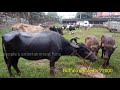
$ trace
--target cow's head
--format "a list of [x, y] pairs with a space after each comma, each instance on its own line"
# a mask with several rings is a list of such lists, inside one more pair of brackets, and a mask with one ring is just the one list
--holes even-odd
[[58, 30], [59, 34], [63, 35], [63, 28], [61, 27], [62, 28], [58, 28]]
[[62, 28], [59, 28], [55, 26], [48, 28], [52, 31], [54, 31], [62, 35], [63, 35], [63, 31]]
[[99, 52], [100, 46], [90, 46], [90, 50], [97, 56], [98, 52]]
[[102, 43], [101, 49], [102, 47], [104, 54], [104, 59], [106, 59], [106, 60], [110, 58], [110, 57], [117, 47], [116, 45], [106, 45]]
[[75, 56], [79, 56], [80, 54], [81, 57], [91, 61], [91, 62], [95, 62], [97, 59], [97, 57], [91, 52], [93, 51], [89, 51], [91, 50], [87, 48], [85, 44], [81, 43], [77, 45], [70, 44], [77, 50], [77, 55]]
[[49, 28], [52, 32], [53, 31], [58, 32], [57, 27], [55, 26], [53, 26]]

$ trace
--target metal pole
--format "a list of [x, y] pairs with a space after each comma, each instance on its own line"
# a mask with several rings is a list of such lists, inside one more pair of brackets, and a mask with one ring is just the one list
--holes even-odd
[[80, 14], [80, 20], [81, 18], [81, 12]]

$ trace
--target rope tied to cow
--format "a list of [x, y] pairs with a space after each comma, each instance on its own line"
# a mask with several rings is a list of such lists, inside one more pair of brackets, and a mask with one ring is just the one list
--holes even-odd
[[[92, 62], [90, 62], [89, 66], [85, 61], [85, 59], [89, 57], [92, 53], [92, 51], [86, 56], [84, 57], [86, 58], [82, 58], [84, 64], [83, 64], [89, 71], [90, 66], [91, 68]], [[80, 58], [82, 57], [77, 53], [77, 50], [74, 50], [71, 54], [71, 56], [75, 54]]]
[[[89, 57], [92, 53], [92, 50], [86, 57], [82, 59], [86, 68], [89, 70], [90, 66], [91, 68], [92, 62], [90, 62], [89, 66], [85, 61], [85, 59]], [[76, 54], [80, 57], [81, 57], [77, 52]]]

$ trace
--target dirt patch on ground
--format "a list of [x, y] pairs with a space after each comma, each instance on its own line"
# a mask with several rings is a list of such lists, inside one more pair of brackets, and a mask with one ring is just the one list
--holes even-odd
[[42, 59], [42, 60], [35, 61], [31, 61], [26, 63], [27, 65], [38, 66], [45, 66], [50, 62], [46, 59]]
[[73, 32], [75, 31], [71, 32], [68, 32], [68, 34], [73, 35], [79, 35], [83, 33], [81, 31], [77, 32]]
[[79, 70], [79, 74], [82, 75], [94, 78], [105, 78], [107, 77], [103, 74], [99, 72], [95, 69], [90, 67], [89, 70], [86, 66], [82, 65], [77, 65], [77, 69]]
[[[27, 62], [26, 65], [35, 66], [44, 66], [49, 65], [49, 60], [45, 59], [41, 59], [43, 60], [33, 61]], [[62, 67], [60, 66], [56, 66], [55, 64], [55, 71], [61, 71], [62, 69]]]

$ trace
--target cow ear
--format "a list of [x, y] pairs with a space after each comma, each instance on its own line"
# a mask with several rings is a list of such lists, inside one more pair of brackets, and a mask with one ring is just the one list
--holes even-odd
[[114, 45], [113, 48], [114, 49], [115, 49], [119, 46]]
[[74, 44], [70, 43], [71, 46], [77, 49], [78, 47], [79, 49], [79, 46]]

